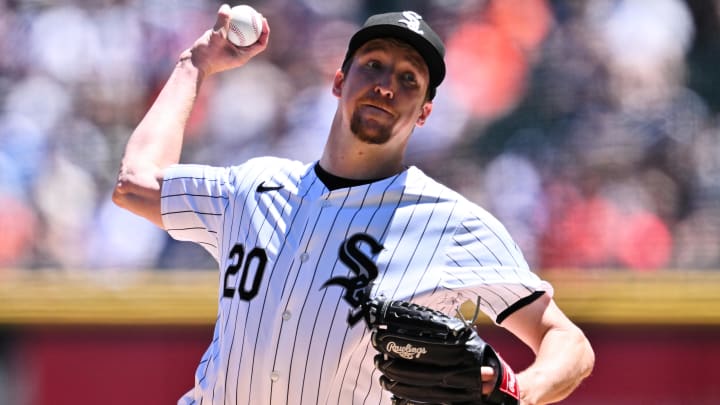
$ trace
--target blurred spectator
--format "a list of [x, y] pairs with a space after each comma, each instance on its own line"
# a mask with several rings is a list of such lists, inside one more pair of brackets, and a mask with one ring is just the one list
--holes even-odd
[[449, 83], [454, 96], [462, 100], [477, 117], [488, 120], [496, 118], [510, 110], [524, 93], [527, 78], [534, 53], [552, 24], [552, 18], [546, 0], [496, 0], [488, 3], [486, 7], [460, 15], [458, 19], [459, 25], [447, 41], [447, 60], [449, 76], [455, 79]]
[[7, 267], [27, 265], [33, 263], [30, 257], [33, 240], [37, 237], [36, 232], [37, 219], [35, 213], [27, 203], [26, 201], [22, 201], [10, 195], [4, 195], [0, 193], [0, 226], [1, 231], [0, 234], [0, 268]]
[[[203, 88], [188, 131], [183, 160], [233, 164], [252, 156], [269, 153], [309, 161], [326, 135], [335, 102], [329, 83], [344, 54], [346, 39], [372, 10], [412, 8], [437, 21], [447, 45], [448, 76], [429, 124], [417, 130], [408, 149], [409, 162], [445, 181], [501, 218], [536, 268], [616, 268], [642, 272], [663, 269], [720, 269], [720, 78], [715, 74], [720, 46], [720, 2], [653, 1], [651, 8], [642, 0], [577, 2], [569, 0], [373, 1], [268, 0], [252, 4], [268, 17], [273, 30], [270, 49], [240, 72], [215, 79]], [[212, 268], [211, 260], [201, 252], [170, 241], [152, 225], [127, 218], [108, 199], [122, 147], [187, 42], [212, 25], [219, 2], [161, 0], [84, 2], [73, 0], [54, 6], [52, 2], [0, 2], [0, 206], [0, 267], [109, 268]]]
[[547, 231], [547, 219], [544, 214], [546, 210], [543, 199], [543, 193], [540, 175], [532, 163], [527, 158], [511, 152], [500, 155], [488, 164], [485, 170], [483, 188], [487, 197], [486, 201], [487, 209], [494, 213], [507, 227], [511, 234], [517, 235], [516, 240], [529, 262], [534, 268], [540, 263], [538, 257], [539, 237]]
[[93, 227], [85, 232], [86, 255], [84, 261], [94, 269], [114, 269], [143, 270], [157, 266], [157, 258], [164, 248], [167, 234], [152, 224], [118, 207], [112, 203], [109, 192], [101, 201], [97, 214], [93, 221]]

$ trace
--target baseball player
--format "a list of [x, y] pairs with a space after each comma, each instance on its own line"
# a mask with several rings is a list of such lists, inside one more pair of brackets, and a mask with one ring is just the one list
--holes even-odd
[[[204, 78], [245, 64], [268, 47], [270, 29], [266, 19], [258, 43], [239, 48], [226, 40], [230, 6], [222, 5], [215, 25], [182, 54], [165, 86], [128, 141], [113, 198], [116, 203], [166, 229], [173, 238], [200, 243], [219, 263], [218, 310], [213, 339], [196, 369], [195, 386], [180, 399], [179, 404], [390, 404], [392, 395], [377, 382], [382, 372], [375, 368], [369, 330], [363, 321], [363, 301], [372, 296], [407, 300], [451, 314], [467, 299], [478, 303], [481, 311], [527, 344], [538, 355], [531, 366], [516, 375], [522, 404], [539, 404], [557, 401], [569, 395], [593, 367], [594, 354], [583, 333], [553, 303], [551, 286], [531, 272], [519, 249], [503, 226], [486, 211], [425, 175], [419, 168], [404, 166], [403, 155], [413, 128], [422, 126], [432, 113], [435, 92], [445, 76], [444, 45], [421, 15], [411, 11], [373, 15], [350, 40], [345, 59], [335, 75], [330, 91], [339, 99], [330, 132], [318, 161], [306, 163], [271, 157], [258, 157], [229, 168], [179, 163], [185, 124]], [[483, 367], [477, 378], [488, 392], [497, 378], [493, 369]]]

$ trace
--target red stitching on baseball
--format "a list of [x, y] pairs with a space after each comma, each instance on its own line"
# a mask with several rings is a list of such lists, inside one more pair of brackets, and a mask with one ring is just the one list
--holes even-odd
[[236, 25], [232, 24], [230, 26], [231, 31], [235, 33], [239, 38], [239, 44], [244, 44], [246, 43], [245, 38], [242, 32]]

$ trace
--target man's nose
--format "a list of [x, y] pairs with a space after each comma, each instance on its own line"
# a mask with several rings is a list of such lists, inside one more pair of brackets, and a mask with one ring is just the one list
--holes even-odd
[[376, 85], [374, 91], [382, 97], [392, 99], [394, 96], [393, 86], [392, 82], [392, 78], [388, 77], [383, 77], [385, 78], [380, 79]]

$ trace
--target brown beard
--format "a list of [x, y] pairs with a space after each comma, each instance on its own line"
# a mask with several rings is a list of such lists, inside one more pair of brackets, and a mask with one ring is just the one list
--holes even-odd
[[364, 120], [356, 110], [352, 115], [350, 125], [351, 132], [361, 141], [369, 144], [382, 145], [389, 141], [391, 137], [391, 129], [387, 126], [377, 124], [373, 125], [369, 125], [368, 122]]

